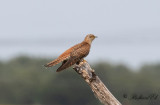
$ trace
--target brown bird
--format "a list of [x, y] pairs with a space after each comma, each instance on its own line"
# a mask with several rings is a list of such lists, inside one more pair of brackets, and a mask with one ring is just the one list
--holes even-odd
[[57, 70], [57, 72], [59, 72], [75, 64], [76, 63], [78, 63], [85, 57], [89, 54], [90, 49], [92, 41], [97, 37], [92, 34], [88, 34], [85, 38], [84, 41], [83, 41], [80, 43], [75, 45], [67, 50], [63, 53], [56, 59], [45, 65], [43, 66], [48, 67], [50, 67], [55, 65], [61, 62], [62, 62], [62, 64]]

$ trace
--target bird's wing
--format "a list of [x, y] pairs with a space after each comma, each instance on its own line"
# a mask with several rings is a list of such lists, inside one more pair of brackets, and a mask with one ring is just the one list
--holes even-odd
[[[46, 67], [51, 67], [59, 63], [64, 61], [65, 60], [69, 59], [70, 55], [70, 53], [71, 53], [73, 49], [78, 48], [82, 45], [80, 44], [78, 44], [68, 49], [64, 52], [56, 59], [44, 65]], [[63, 65], [63, 64], [62, 63], [62, 65]]]
[[82, 44], [78, 47], [77, 48], [75, 47], [71, 53], [69, 59], [67, 61], [63, 62], [61, 66], [57, 69], [57, 72], [59, 72], [73, 65], [78, 62], [83, 58], [89, 54], [90, 46], [88, 43], [80, 43]]

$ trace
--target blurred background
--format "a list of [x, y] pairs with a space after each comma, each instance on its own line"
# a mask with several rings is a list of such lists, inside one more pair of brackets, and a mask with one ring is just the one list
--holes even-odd
[[44, 64], [54, 59], [68, 48], [82, 41], [86, 35], [92, 33], [99, 37], [94, 40], [90, 53], [86, 58], [98, 75], [113, 94], [123, 105], [160, 105], [160, 47], [160, 1], [158, 0], [120, 0], [114, 0], [110, 1], [106, 0], [83, 0], [79, 1], [71, 0], [25, 0], [1, 0], [0, 3], [0, 80], [0, 105], [8, 104], [7, 105], [17, 104], [22, 105], [24, 104], [37, 105], [102, 105], [92, 92], [89, 87], [72, 68], [59, 73], [55, 72], [59, 65], [48, 69], [43, 67]]

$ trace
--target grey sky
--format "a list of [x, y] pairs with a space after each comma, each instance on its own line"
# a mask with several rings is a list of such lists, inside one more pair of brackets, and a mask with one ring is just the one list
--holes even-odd
[[[72, 0], [0, 0], [0, 46], [2, 50], [1, 52], [0, 59], [4, 59], [12, 57], [21, 53], [26, 54], [32, 55], [47, 56], [52, 56], [57, 55], [62, 52], [67, 48], [83, 40], [84, 36], [89, 33], [92, 33], [100, 37], [93, 42], [94, 47], [92, 47], [91, 54], [86, 58], [90, 60], [95, 59], [100, 59], [107, 60], [115, 62], [124, 62], [129, 64], [135, 66], [139, 65], [144, 62], [155, 62], [160, 61], [160, 48], [159, 50], [160, 42], [160, 0], [78, 0], [80, 1]], [[52, 50], [56, 48], [56, 51]]]

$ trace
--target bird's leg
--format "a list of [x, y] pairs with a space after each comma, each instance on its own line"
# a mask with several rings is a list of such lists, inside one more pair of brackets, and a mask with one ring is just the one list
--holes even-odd
[[79, 59], [78, 63], [77, 61], [74, 67], [72, 68], [75, 69], [75, 71], [80, 74], [81, 74], [80, 63], [86, 61], [83, 59]]
[[78, 62], [76, 62], [77, 65], [81, 64], [79, 63], [82, 62], [84, 61], [84, 59], [79, 59]]
[[85, 79], [90, 81], [91, 82], [95, 81], [97, 76], [96, 75], [93, 69], [92, 70], [89, 64], [88, 64], [86, 60], [82, 59], [78, 62], [80, 64], [75, 64], [74, 68], [73, 68], [77, 73], [82, 75]]

